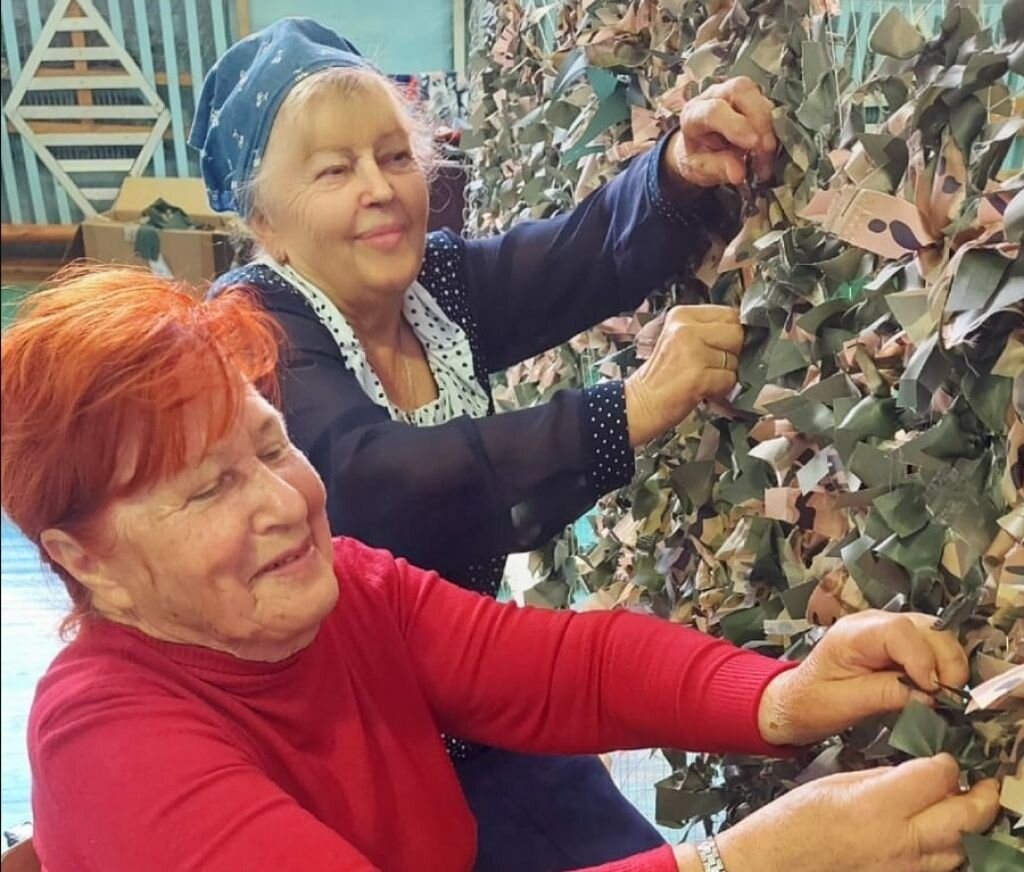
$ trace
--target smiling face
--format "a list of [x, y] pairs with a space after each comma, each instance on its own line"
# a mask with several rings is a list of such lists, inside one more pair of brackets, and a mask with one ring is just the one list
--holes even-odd
[[[93, 605], [101, 615], [137, 628], [156, 638], [226, 651], [248, 660], [279, 660], [310, 644], [323, 618], [335, 607], [338, 594], [322, 483], [306, 459], [288, 440], [279, 413], [251, 389], [229, 434], [205, 452], [197, 451], [183, 471], [129, 497], [116, 500], [102, 515], [99, 539], [106, 545], [96, 552], [84, 582], [93, 590]], [[195, 421], [194, 433], [205, 433], [203, 422]]]
[[328, 70], [321, 75], [336, 75], [318, 86], [312, 77], [293, 91], [278, 113], [259, 172], [252, 223], [262, 245], [279, 261], [286, 262], [324, 289], [343, 310], [384, 295], [400, 296], [417, 276], [423, 260], [428, 206], [428, 185], [416, 152], [411, 125], [387, 82], [367, 73], [350, 73], [341, 77]]

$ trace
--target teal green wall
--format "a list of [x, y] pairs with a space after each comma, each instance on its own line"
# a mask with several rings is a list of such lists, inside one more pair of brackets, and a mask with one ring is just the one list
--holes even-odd
[[452, 0], [250, 0], [251, 27], [254, 31], [286, 16], [310, 17], [331, 28], [347, 38], [388, 73], [418, 73], [453, 70]]

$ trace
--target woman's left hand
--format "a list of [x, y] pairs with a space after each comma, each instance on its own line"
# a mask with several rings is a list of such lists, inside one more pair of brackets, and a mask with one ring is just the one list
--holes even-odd
[[[806, 744], [828, 737], [869, 716], [900, 710], [912, 698], [931, 703], [930, 693], [939, 689], [939, 683], [953, 687], [963, 687], [969, 676], [967, 656], [953, 634], [933, 629], [935, 617], [911, 613], [899, 614], [873, 610], [845, 617], [836, 623], [800, 666], [779, 675], [768, 684], [761, 698], [758, 715], [760, 731], [765, 740], [774, 744]], [[913, 690], [900, 679], [907, 675], [920, 690]]]
[[773, 105], [750, 78], [740, 76], [708, 88], [686, 104], [680, 115], [680, 126], [665, 153], [670, 174], [682, 184], [704, 188], [725, 184], [741, 185], [746, 179], [748, 153], [759, 178], [763, 181], [771, 179], [777, 145], [772, 123]]

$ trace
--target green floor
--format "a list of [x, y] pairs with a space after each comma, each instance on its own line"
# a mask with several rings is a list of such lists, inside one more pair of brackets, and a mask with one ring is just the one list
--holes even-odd
[[[56, 628], [68, 605], [60, 584], [43, 569], [37, 551], [3, 515], [0, 542], [0, 646], [3, 650], [0, 659], [0, 686], [4, 705], [0, 714], [0, 827], [5, 831], [19, 826], [31, 818], [30, 799], [30, 777], [25, 734], [28, 713], [36, 683], [61, 647]], [[3, 330], [10, 324], [22, 299], [36, 289], [36, 285], [5, 285], [0, 290], [0, 316]]]
[[23, 298], [37, 287], [33, 285], [14, 285], [0, 287], [0, 318], [1, 322], [0, 329], [5, 329], [13, 319], [18, 306]]

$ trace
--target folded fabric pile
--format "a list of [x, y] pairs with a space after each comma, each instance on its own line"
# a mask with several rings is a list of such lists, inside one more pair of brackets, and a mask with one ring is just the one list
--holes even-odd
[[[1018, 862], [1024, 806], [1024, 301], [1024, 175], [1008, 156], [1021, 154], [1024, 2], [1011, 0], [988, 29], [965, 7], [951, 8], [929, 37], [893, 5], [871, 31], [848, 27], [832, 0], [571, 2], [556, 11], [496, 3], [475, 24], [473, 146], [480, 180], [469, 190], [470, 227], [487, 234], [521, 219], [563, 212], [669, 128], [687, 96], [729, 76], [748, 75], [773, 99], [780, 150], [772, 186], [745, 186], [738, 233], [718, 240], [694, 274], [654, 293], [648, 306], [508, 374], [498, 390], [503, 405], [530, 404], [582, 379], [627, 374], [651, 349], [666, 305], [700, 300], [740, 305], [748, 336], [740, 367], [741, 387], [729, 402], [708, 405], [639, 456], [635, 481], [600, 505], [596, 546], [581, 553], [570, 538], [536, 556], [539, 598], [557, 604], [584, 586], [598, 605], [644, 609], [780, 656], [800, 657], [840, 615], [870, 607], [926, 611], [960, 634], [972, 657], [972, 694], [942, 693], [934, 710], [911, 704], [903, 714], [869, 723], [802, 757], [779, 763], [675, 756], [678, 772], [659, 786], [659, 819], [728, 823], [805, 778], [941, 750], [953, 752], [971, 778], [1001, 776], [1005, 813], [991, 835], [968, 840], [974, 870], [996, 870]], [[870, 64], [856, 47], [867, 40]]]

